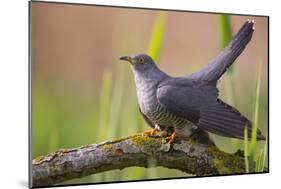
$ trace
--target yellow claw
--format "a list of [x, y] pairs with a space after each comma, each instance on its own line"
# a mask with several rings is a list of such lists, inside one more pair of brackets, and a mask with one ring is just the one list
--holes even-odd
[[176, 138], [176, 134], [174, 131], [173, 134], [170, 136], [166, 137], [166, 139], [168, 142], [168, 144], [171, 144], [174, 140]]
[[154, 135], [158, 133], [159, 131], [159, 130], [155, 128], [151, 130], [144, 131], [143, 134], [150, 135]]

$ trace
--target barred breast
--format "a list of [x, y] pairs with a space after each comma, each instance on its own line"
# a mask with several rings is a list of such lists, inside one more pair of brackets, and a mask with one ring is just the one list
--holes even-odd
[[140, 81], [135, 83], [137, 83], [137, 92], [138, 102], [141, 110], [144, 114], [148, 116], [149, 115], [156, 111], [157, 103], [156, 95], [156, 91], [155, 89], [157, 84], [152, 82], [149, 83], [151, 84], [143, 83], [143, 81]]
[[149, 82], [143, 83], [143, 80], [137, 82], [137, 91], [138, 101], [141, 111], [151, 120], [155, 123], [159, 125], [166, 126], [171, 126], [179, 128], [179, 129], [191, 123], [187, 120], [177, 116], [169, 111], [164, 107], [160, 104], [158, 102], [156, 94], [156, 88], [157, 83], [151, 82]]

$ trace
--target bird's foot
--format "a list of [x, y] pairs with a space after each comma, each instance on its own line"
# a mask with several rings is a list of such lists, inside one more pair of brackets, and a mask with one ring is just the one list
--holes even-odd
[[155, 128], [151, 130], [144, 131], [143, 134], [148, 135], [156, 135], [159, 131], [159, 130]]
[[166, 138], [167, 143], [170, 144], [174, 141], [176, 137], [176, 133], [174, 132], [173, 134], [167, 137]]

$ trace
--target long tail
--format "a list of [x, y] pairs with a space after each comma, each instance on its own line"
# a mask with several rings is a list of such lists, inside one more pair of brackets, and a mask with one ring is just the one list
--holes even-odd
[[[208, 105], [200, 110], [200, 116], [199, 125], [198, 125], [200, 128], [213, 133], [224, 136], [242, 139], [244, 139], [244, 132], [245, 126], [248, 130], [248, 138], [251, 139], [252, 137], [252, 123], [237, 110], [231, 106], [223, 102], [222, 100], [218, 99], [216, 104]], [[257, 129], [257, 140], [265, 140], [265, 137], [264, 137], [259, 129]]]
[[224, 73], [232, 64], [241, 53], [242, 53], [246, 46], [249, 42], [251, 40], [254, 29], [254, 21], [252, 20], [253, 21], [248, 20], [241, 28], [228, 45], [213, 61], [204, 68], [201, 70], [189, 76], [193, 77], [207, 81], [213, 82], [217, 82]]

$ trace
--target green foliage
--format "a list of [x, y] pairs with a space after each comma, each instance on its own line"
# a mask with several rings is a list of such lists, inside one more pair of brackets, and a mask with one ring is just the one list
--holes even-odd
[[265, 162], [267, 149], [267, 143], [265, 143], [264, 149], [260, 149], [259, 154], [258, 152], [256, 136], [257, 138], [257, 131], [259, 123], [259, 119], [260, 101], [260, 94], [262, 70], [262, 62], [260, 62], [259, 65], [257, 80], [256, 90], [255, 101], [255, 106], [253, 120], [254, 120], [253, 125], [252, 133], [251, 134], [252, 137], [249, 143], [248, 138], [248, 134], [246, 128], [244, 134], [246, 136], [244, 140], [245, 159], [246, 169], [247, 172], [259, 172], [264, 171], [265, 167]]
[[267, 140], [264, 145], [264, 147], [261, 154], [260, 153], [261, 159], [261, 164], [259, 166], [257, 171], [264, 171], [266, 167], [266, 164], [267, 154], [268, 156], [267, 151], [267, 144], [268, 146], [267, 142]]
[[[220, 46], [222, 51], [229, 43], [232, 39], [233, 36], [231, 26], [231, 22], [229, 16], [225, 15], [219, 15], [219, 22], [220, 40]], [[226, 97], [228, 102], [233, 105], [236, 105], [235, 91], [234, 74], [234, 69], [235, 65], [234, 64], [226, 71], [225, 83]]]
[[248, 130], [246, 126], [244, 129], [244, 153], [245, 165], [245, 169], [246, 173], [249, 173], [249, 158], [247, 157], [249, 157], [248, 153], [249, 155], [248, 144]]
[[229, 16], [225, 15], [221, 15], [219, 16], [220, 22], [220, 43], [221, 49], [225, 48], [231, 40], [232, 38], [232, 33], [231, 24]]
[[165, 28], [166, 22], [166, 17], [165, 13], [161, 12], [157, 15], [153, 28], [153, 29], [151, 33], [150, 41], [148, 51], [148, 55], [150, 55], [157, 63], [157, 61], [159, 58], [160, 52], [164, 39]]
[[109, 129], [107, 130], [110, 130], [109, 138], [116, 137], [114, 136], [119, 135], [120, 129], [119, 124], [120, 126], [120, 111], [122, 111], [122, 98], [124, 90], [124, 75], [122, 67], [118, 67], [119, 69], [120, 70], [116, 70], [121, 74], [118, 74], [119, 77], [117, 78], [114, 86], [111, 100], [110, 113], [110, 118]]
[[[260, 61], [259, 67], [257, 81], [256, 91], [255, 104], [254, 118], [252, 119], [254, 120], [253, 125], [252, 136], [250, 146], [249, 157], [250, 155], [250, 166], [251, 168], [254, 167], [254, 162], [256, 158], [256, 147], [257, 139], [256, 141], [257, 133], [259, 114], [259, 108], [260, 90], [261, 76], [262, 70], [261, 65], [262, 65]], [[252, 169], [251, 171], [253, 171]]]

